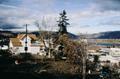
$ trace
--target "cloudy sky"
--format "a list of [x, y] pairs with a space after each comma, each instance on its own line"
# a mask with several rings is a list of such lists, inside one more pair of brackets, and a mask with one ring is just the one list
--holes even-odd
[[[54, 26], [56, 26], [57, 23], [56, 20], [58, 19], [59, 15], [60, 12], [65, 9], [67, 12], [67, 17], [68, 15], [70, 25], [68, 27], [68, 31], [74, 33], [95, 33], [107, 31], [119, 31], [120, 29], [120, 0], [0, 0], [0, 29], [5, 30], [23, 30], [24, 24], [29, 24], [28, 28], [30, 29], [28, 30], [37, 30], [37, 28], [34, 23], [35, 23], [35, 21], [38, 21], [40, 24], [43, 19], [46, 20], [49, 26], [49, 27]], [[59, 29], [56, 27], [55, 30]]]

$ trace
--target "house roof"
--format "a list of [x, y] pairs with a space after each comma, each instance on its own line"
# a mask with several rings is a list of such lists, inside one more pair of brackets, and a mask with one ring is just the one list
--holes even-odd
[[13, 46], [22, 46], [22, 44], [18, 38], [10, 38], [11, 43], [12, 41]]
[[17, 37], [18, 39], [22, 39], [25, 35], [26, 34], [18, 34]]
[[[34, 40], [38, 40], [37, 39], [36, 35], [32, 34], [28, 34], [29, 37]], [[19, 39], [23, 39], [25, 36], [25, 34], [18, 34], [17, 38]]]
[[32, 34], [28, 34], [29, 37], [35, 40], [37, 40], [37, 39], [36, 35]]
[[[15, 38], [10, 38], [11, 43], [12, 41], [13, 46], [22, 46], [22, 44], [20, 40], [24, 38], [26, 34], [17, 34], [19, 35]], [[32, 34], [28, 34], [29, 37], [34, 40], [38, 40], [37, 39], [36, 35]]]

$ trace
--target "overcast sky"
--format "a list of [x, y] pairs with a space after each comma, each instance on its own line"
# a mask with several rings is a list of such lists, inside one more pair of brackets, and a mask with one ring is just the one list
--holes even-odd
[[[70, 25], [68, 27], [68, 31], [74, 33], [95, 33], [107, 31], [119, 31], [120, 29], [120, 0], [0, 0], [0, 29], [7, 30], [16, 30], [20, 29], [23, 30], [23, 25], [27, 23], [27, 24], [31, 24], [27, 27], [29, 27], [29, 30], [37, 30], [36, 26], [34, 24], [35, 20], [36, 21], [42, 22], [40, 21], [44, 18], [47, 19], [48, 22], [50, 26], [55, 25], [57, 24], [56, 20], [58, 19], [59, 15], [60, 12], [65, 9], [67, 13], [68, 18], [70, 19], [69, 21]], [[59, 28], [55, 28], [55, 30], [57, 29]]]

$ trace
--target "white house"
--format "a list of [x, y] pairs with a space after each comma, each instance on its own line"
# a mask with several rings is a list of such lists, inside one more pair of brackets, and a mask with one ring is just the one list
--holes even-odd
[[120, 48], [110, 48], [110, 53], [108, 53], [112, 56], [120, 57]]
[[[111, 66], [113, 64], [117, 64], [119, 67], [120, 59], [120, 48], [107, 48], [107, 52], [109, 52], [109, 54], [107, 54], [104, 56], [101, 54], [99, 58], [99, 59], [101, 62], [104, 61], [110, 61]], [[106, 50], [105, 49], [105, 51], [106, 51]]]
[[46, 55], [44, 43], [43, 45], [43, 42], [38, 41], [38, 37], [37, 39], [36, 35], [32, 34], [27, 34], [27, 38], [25, 34], [17, 34], [19, 35], [15, 38], [10, 38], [9, 47], [10, 51], [14, 54], [25, 53], [25, 49], [26, 45], [25, 43], [27, 39], [27, 45], [28, 49], [27, 52], [32, 54], [45, 55]]

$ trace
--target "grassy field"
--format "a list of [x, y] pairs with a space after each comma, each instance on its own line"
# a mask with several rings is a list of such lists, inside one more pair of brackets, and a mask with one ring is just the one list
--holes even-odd
[[120, 39], [95, 39], [96, 43], [119, 43], [120, 45]]

